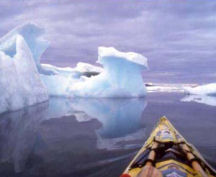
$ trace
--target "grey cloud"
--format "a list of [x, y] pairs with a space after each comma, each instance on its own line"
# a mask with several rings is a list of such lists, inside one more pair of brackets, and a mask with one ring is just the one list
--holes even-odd
[[[42, 61], [53, 63], [63, 66], [68, 65], [72, 66], [78, 61], [85, 61], [95, 63], [97, 56], [97, 47], [101, 45], [106, 46], [113, 46], [120, 50], [127, 51], [133, 51], [141, 53], [148, 58], [151, 70], [145, 75], [150, 78], [154, 77], [154, 73], [158, 73], [153, 80], [161, 80], [160, 77], [167, 77], [166, 80], [170, 79], [174, 82], [178, 81], [178, 77], [185, 78], [189, 82], [195, 81], [200, 82], [195, 76], [201, 73], [206, 76], [207, 81], [209, 77], [209, 73], [215, 73], [215, 63], [216, 55], [215, 51], [216, 43], [216, 2], [211, 0], [189, 0], [185, 1], [171, 0], [158, 0], [154, 1], [144, 0], [90, 0], [64, 0], [60, 1], [56, 0], [19, 0], [15, 2], [11, 0], [6, 1], [0, 1], [0, 21], [2, 21], [0, 29], [0, 36], [19, 24], [28, 21], [32, 21], [37, 23], [45, 28], [47, 32], [46, 36], [51, 42], [51, 46], [42, 57]], [[191, 78], [186, 76], [192, 71]], [[169, 73], [168, 75], [160, 74], [164, 72]]]

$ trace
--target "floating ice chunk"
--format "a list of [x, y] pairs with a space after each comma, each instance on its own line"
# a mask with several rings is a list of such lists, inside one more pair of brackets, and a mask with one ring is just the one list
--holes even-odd
[[195, 102], [204, 104], [212, 106], [216, 106], [216, 83], [211, 83], [209, 84], [203, 85], [195, 87], [186, 87], [184, 88], [186, 93], [190, 94], [191, 95], [187, 96], [180, 101], [189, 102], [193, 101]]
[[182, 99], [181, 100], [181, 101], [186, 102], [195, 102], [208, 105], [211, 106], [216, 106], [216, 98], [215, 96], [199, 95], [190, 95], [188, 96], [187, 96]]
[[125, 53], [117, 50], [111, 47], [110, 48], [102, 47], [98, 47], [98, 63], [102, 64], [104, 69], [99, 75], [82, 80], [71, 85], [71, 95], [79, 97], [140, 97], [145, 96], [146, 92], [145, 86], [142, 79], [142, 71], [148, 68], [147, 59], [143, 56], [139, 54], [131, 52]]
[[210, 83], [212, 84], [208, 84], [195, 87], [185, 87], [185, 92], [190, 94], [199, 95], [216, 95], [216, 83]]
[[[13, 39], [7, 37], [2, 39], [0, 45], [1, 46], [0, 50], [0, 113], [7, 111], [16, 110], [21, 108], [27, 106], [42, 102], [48, 100], [48, 94], [46, 89], [41, 81], [31, 52], [23, 37], [17, 34]], [[13, 52], [7, 48], [3, 48], [2, 46], [8, 46], [5, 44], [9, 44], [14, 47]]]

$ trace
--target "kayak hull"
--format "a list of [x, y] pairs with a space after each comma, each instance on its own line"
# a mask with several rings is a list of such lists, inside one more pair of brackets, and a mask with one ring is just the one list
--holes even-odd
[[169, 121], [166, 117], [162, 117], [148, 138], [143, 146], [129, 164], [121, 176], [135, 177], [141, 177], [145, 170], [151, 170], [159, 172], [163, 176], [189, 177], [200, 176], [214, 177], [216, 174], [215, 170], [208, 164], [195, 147], [184, 139], [184, 138], [175, 128]]

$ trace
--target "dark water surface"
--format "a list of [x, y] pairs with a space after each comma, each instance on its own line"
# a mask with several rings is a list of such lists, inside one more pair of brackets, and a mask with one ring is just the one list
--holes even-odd
[[41, 104], [15, 112], [2, 114], [0, 116], [0, 177], [100, 177], [104, 176], [109, 177], [116, 177], [120, 175], [129, 162], [145, 141], [155, 124], [161, 116], [166, 115], [169, 119], [185, 138], [196, 146], [211, 165], [216, 166], [216, 107], [206, 105], [193, 102], [180, 102], [184, 95], [180, 93], [149, 93], [146, 98], [138, 99], [74, 99], [52, 98], [49, 102]]

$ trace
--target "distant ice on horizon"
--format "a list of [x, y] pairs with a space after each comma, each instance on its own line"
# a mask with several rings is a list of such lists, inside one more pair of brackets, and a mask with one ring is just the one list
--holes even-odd
[[189, 95], [185, 97], [180, 101], [187, 102], [195, 102], [205, 104], [211, 106], [216, 106], [216, 83], [211, 83], [209, 84], [203, 85], [195, 87], [185, 87], [185, 92], [189, 94]]
[[212, 106], [216, 106], [216, 98], [215, 96], [201, 95], [188, 95], [181, 99], [182, 102], [194, 102], [207, 105]]
[[209, 84], [202, 85], [195, 87], [185, 87], [184, 89], [186, 93], [193, 95], [205, 95], [212, 96], [216, 96], [216, 83], [211, 83]]
[[185, 85], [183, 84], [158, 84], [147, 83], [147, 92], [168, 92], [166, 93], [175, 92], [184, 92], [184, 89]]

